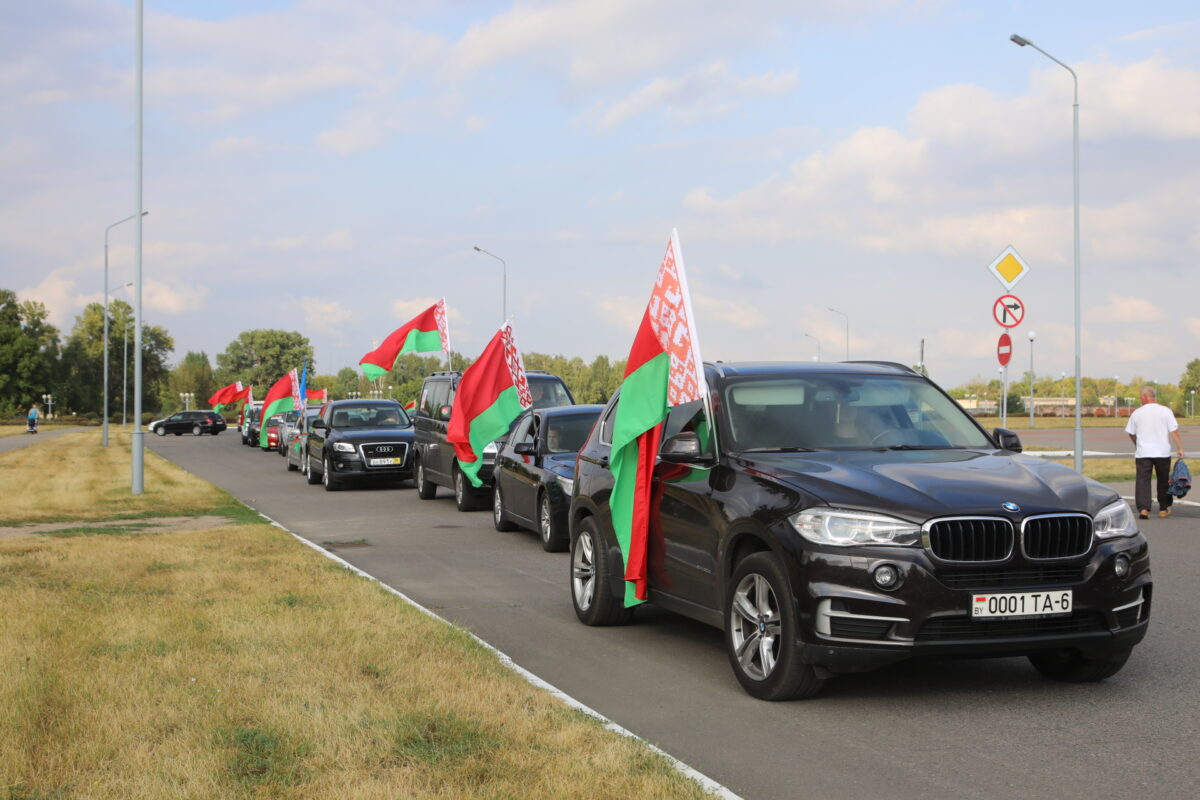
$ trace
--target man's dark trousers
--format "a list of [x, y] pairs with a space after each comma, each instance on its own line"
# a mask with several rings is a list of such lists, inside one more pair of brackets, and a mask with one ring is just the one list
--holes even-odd
[[1151, 471], [1154, 471], [1156, 479], [1156, 491], [1160, 510], [1164, 510], [1172, 506], [1173, 498], [1167, 491], [1169, 483], [1171, 463], [1171, 457], [1162, 458], [1136, 458], [1135, 504], [1139, 511], [1149, 511], [1151, 507], [1150, 486]]

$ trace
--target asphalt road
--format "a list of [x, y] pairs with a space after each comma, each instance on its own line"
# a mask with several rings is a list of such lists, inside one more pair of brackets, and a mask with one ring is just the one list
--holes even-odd
[[1200, 722], [1200, 508], [1182, 506], [1172, 518], [1142, 523], [1152, 547], [1156, 589], [1151, 631], [1122, 672], [1102, 684], [1062, 685], [1041, 678], [1024, 659], [915, 663], [833, 680], [819, 699], [792, 703], [757, 702], [742, 691], [727, 664], [720, 632], [665, 612], [642, 607], [629, 628], [585, 628], [574, 617], [569, 596], [567, 554], [545, 554], [531, 532], [497, 533], [487, 512], [459, 513], [445, 489], [432, 501], [420, 501], [412, 488], [369, 488], [330, 493], [285, 470], [283, 458], [241, 445], [235, 431], [216, 437], [147, 437], [148, 446], [318, 544], [366, 539], [366, 545], [336, 548], [338, 555], [490, 642], [521, 665], [746, 798], [1173, 798], [1194, 796], [1200, 779], [1197, 744]]

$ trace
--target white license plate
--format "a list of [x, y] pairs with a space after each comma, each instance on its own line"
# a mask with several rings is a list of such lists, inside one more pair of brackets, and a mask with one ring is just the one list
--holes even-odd
[[1051, 590], [1050, 591], [994, 594], [973, 594], [971, 616], [975, 619], [986, 619], [1047, 616], [1070, 614], [1073, 608], [1073, 595], [1071, 590]]
[[403, 458], [394, 457], [392, 458], [373, 458], [368, 461], [371, 466], [379, 466], [398, 465], [403, 463]]

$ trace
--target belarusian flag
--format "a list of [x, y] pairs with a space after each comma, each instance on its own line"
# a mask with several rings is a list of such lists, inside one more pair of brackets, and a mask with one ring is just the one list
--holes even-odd
[[259, 418], [260, 422], [260, 433], [259, 446], [267, 448], [267, 427], [266, 422], [271, 416], [294, 409], [293, 388], [298, 382], [297, 370], [293, 369], [277, 381], [268, 392], [263, 402], [262, 412]]
[[417, 403], [415, 399], [405, 404], [403, 407], [406, 412], [415, 412]]
[[483, 485], [477, 475], [482, 464], [478, 456], [488, 444], [507, 433], [511, 422], [533, 403], [523, 364], [510, 323], [506, 321], [489, 343], [477, 361], [465, 370], [458, 385], [447, 431], [447, 440], [454, 446], [460, 469], [475, 488]]
[[359, 363], [368, 379], [373, 380], [389, 374], [399, 354], [410, 352], [416, 353], [442, 351], [449, 354], [449, 344], [445, 302], [443, 298], [409, 322], [389, 335], [379, 347], [365, 355]]
[[306, 401], [317, 401], [323, 403], [328, 401], [328, 389], [306, 389]]
[[222, 405], [228, 404], [235, 394], [241, 391], [242, 385], [240, 381], [228, 385], [219, 389], [208, 399], [208, 403], [214, 410], [219, 412]]
[[696, 330], [677, 233], [673, 231], [647, 306], [629, 355], [615, 415], [610, 460], [614, 483], [609, 502], [613, 526], [625, 561], [626, 607], [645, 602], [647, 595], [647, 549], [650, 518], [652, 480], [662, 425], [671, 407], [703, 398], [706, 389]]

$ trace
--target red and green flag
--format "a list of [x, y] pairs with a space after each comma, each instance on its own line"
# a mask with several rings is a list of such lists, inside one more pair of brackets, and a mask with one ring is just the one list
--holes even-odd
[[242, 385], [240, 381], [237, 381], [219, 389], [208, 399], [208, 406], [219, 412], [222, 406], [230, 403], [234, 395], [242, 390]]
[[306, 389], [306, 400], [310, 402], [315, 401], [320, 403], [324, 403], [328, 401], [328, 388], [324, 389]]
[[299, 378], [297, 370], [293, 369], [274, 383], [264, 399], [262, 408], [259, 445], [263, 448], [267, 447], [267, 428], [266, 421], [273, 415], [289, 411], [295, 409], [294, 391], [293, 387], [298, 386]]
[[390, 373], [398, 356], [404, 353], [419, 353], [441, 351], [449, 353], [449, 344], [445, 302], [443, 298], [387, 337], [379, 347], [365, 355], [359, 363], [368, 379], [375, 380]]
[[652, 480], [662, 425], [671, 407], [701, 399], [706, 391], [700, 351], [677, 232], [673, 231], [652, 292], [627, 360], [626, 370], [615, 414], [610, 462], [614, 483], [609, 502], [613, 525], [625, 563], [625, 606], [634, 606], [647, 600], [647, 557], [652, 499]]
[[489, 343], [477, 361], [465, 370], [457, 388], [447, 431], [447, 439], [454, 447], [460, 469], [474, 487], [480, 487], [482, 483], [478, 476], [482, 462], [479, 456], [487, 445], [507, 433], [513, 420], [533, 404], [523, 364], [510, 323], [506, 321]]

